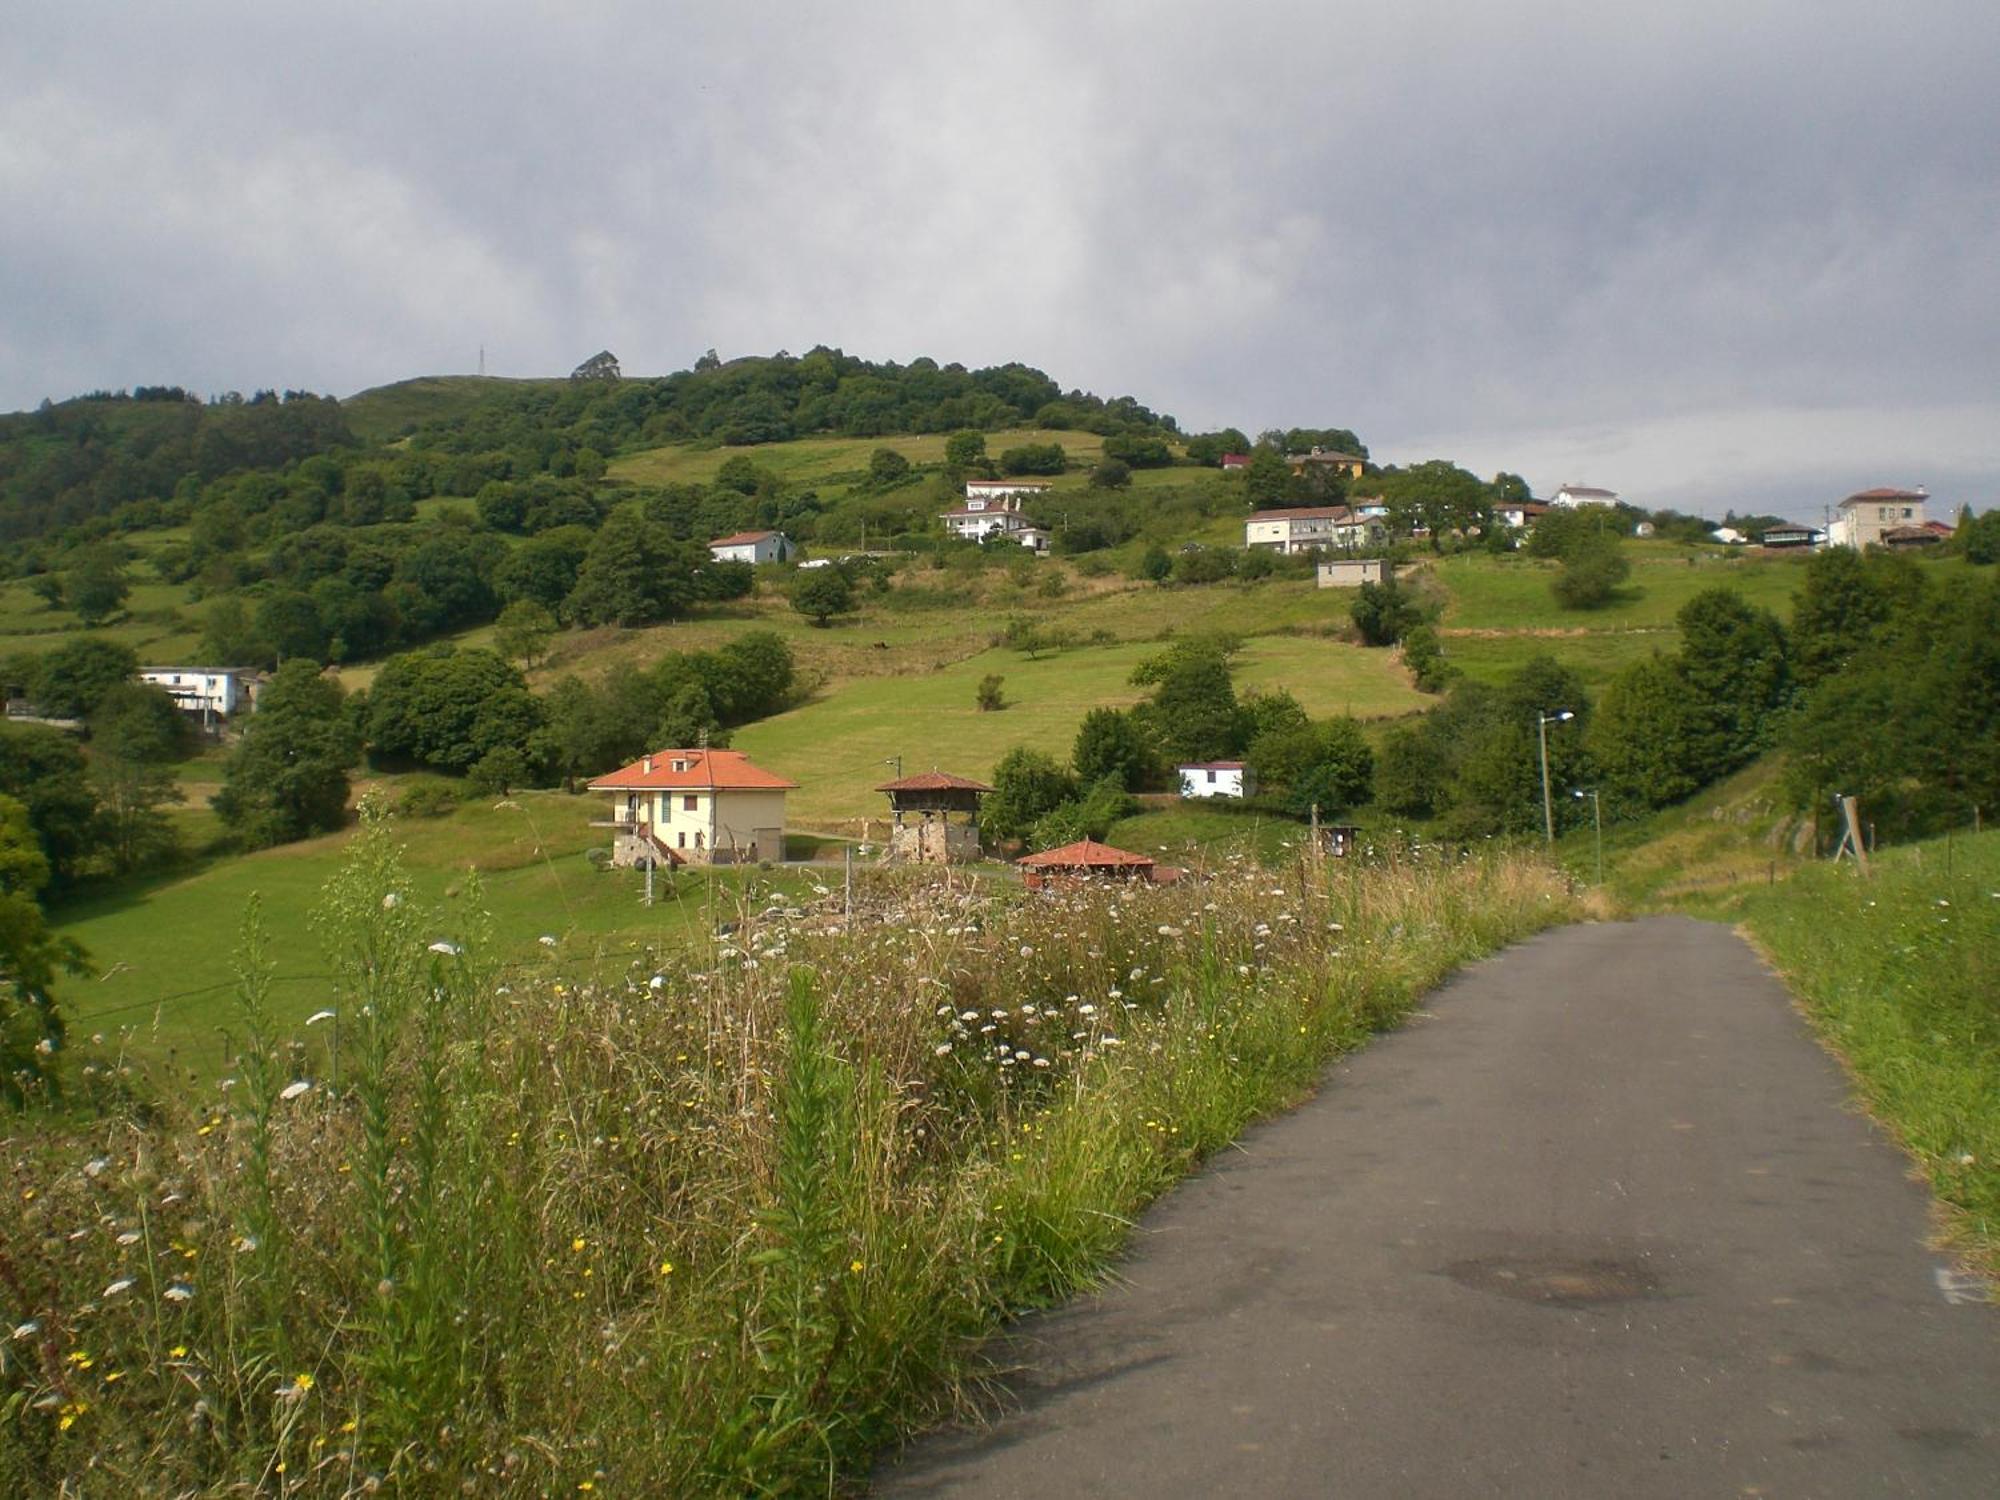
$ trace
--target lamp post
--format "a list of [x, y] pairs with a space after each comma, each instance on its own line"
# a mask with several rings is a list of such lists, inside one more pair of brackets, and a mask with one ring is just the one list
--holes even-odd
[[1593, 808], [1593, 818], [1596, 872], [1596, 882], [1600, 887], [1603, 883], [1603, 865], [1600, 794], [1596, 789], [1574, 789], [1571, 794], [1576, 799], [1589, 798]]
[[1538, 713], [1538, 740], [1541, 780], [1545, 819], [1545, 844], [1552, 849], [1553, 843], [1553, 818], [1548, 767], [1546, 732], [1547, 725], [1570, 720], [1575, 716], [1571, 710], [1561, 710], [1551, 716]]
[[881, 763], [893, 767], [895, 772], [895, 779], [902, 780], [902, 756], [898, 754], [887, 758]]

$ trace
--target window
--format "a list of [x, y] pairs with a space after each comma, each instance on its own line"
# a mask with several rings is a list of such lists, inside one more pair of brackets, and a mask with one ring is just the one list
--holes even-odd
[[697, 797], [693, 795], [685, 795], [683, 798], [683, 810], [689, 812], [693, 812], [697, 810]]
[[678, 847], [685, 849], [687, 836], [684, 830], [678, 834]]
[[1206, 780], [1209, 785], [1215, 785], [1217, 778], [1217, 773], [1212, 769], [1206, 771]]

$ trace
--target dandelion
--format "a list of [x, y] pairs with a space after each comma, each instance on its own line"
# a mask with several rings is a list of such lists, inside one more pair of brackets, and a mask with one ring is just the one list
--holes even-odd
[[280, 1100], [289, 1102], [310, 1091], [313, 1086], [309, 1080], [297, 1080], [286, 1086], [279, 1095]]
[[300, 1372], [287, 1384], [277, 1387], [273, 1394], [280, 1400], [294, 1402], [303, 1398], [313, 1387], [315, 1383], [314, 1378], [310, 1373]]

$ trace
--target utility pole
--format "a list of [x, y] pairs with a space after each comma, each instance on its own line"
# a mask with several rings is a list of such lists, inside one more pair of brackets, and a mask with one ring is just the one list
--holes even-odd
[[1546, 730], [1547, 724], [1568, 721], [1574, 717], [1574, 712], [1567, 710], [1561, 710], [1551, 716], [1538, 713], [1538, 739], [1541, 783], [1545, 820], [1545, 846], [1552, 849], [1553, 841], [1553, 818], [1547, 754]]
[[1601, 887], [1604, 881], [1604, 875], [1601, 822], [1601, 804], [1599, 791], [1593, 789], [1577, 789], [1572, 792], [1573, 797], [1581, 799], [1587, 796], [1590, 800], [1593, 808], [1593, 821], [1595, 850], [1596, 884]]

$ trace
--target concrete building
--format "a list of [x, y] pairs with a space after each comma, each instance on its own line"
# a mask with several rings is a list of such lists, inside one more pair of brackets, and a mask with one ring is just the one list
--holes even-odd
[[757, 767], [742, 752], [705, 748], [660, 750], [588, 783], [588, 790], [610, 795], [612, 817], [591, 825], [616, 829], [612, 863], [619, 866], [746, 863], [784, 858], [785, 793], [798, 784]]

